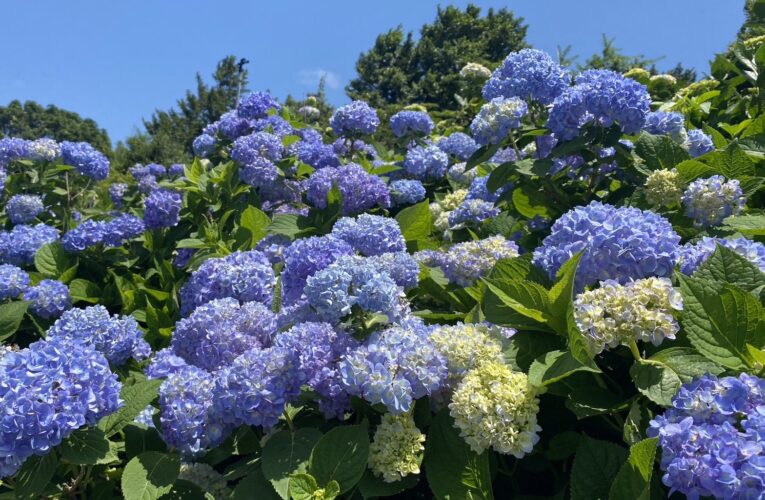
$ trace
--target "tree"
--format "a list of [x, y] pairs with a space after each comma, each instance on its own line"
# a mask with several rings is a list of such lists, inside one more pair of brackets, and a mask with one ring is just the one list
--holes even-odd
[[580, 65], [580, 70], [589, 69], [605, 69], [623, 73], [633, 68], [643, 68], [647, 69], [655, 64], [658, 59], [648, 59], [642, 55], [630, 56], [622, 54], [621, 50], [615, 46], [615, 40], [603, 34], [602, 39], [603, 46], [600, 53], [594, 54], [586, 61], [584, 65]]
[[59, 108], [53, 105], [45, 107], [34, 101], [27, 101], [22, 104], [19, 100], [14, 100], [5, 107], [0, 107], [0, 137], [18, 137], [26, 139], [34, 139], [46, 137], [60, 141], [83, 141], [88, 142], [107, 155], [112, 154], [111, 142], [106, 131], [98, 126], [94, 120], [82, 118], [79, 114]]
[[309, 106], [318, 109], [320, 115], [316, 118], [310, 118], [309, 121], [315, 125], [323, 129], [329, 126], [329, 120], [335, 108], [328, 102], [326, 94], [326, 79], [323, 75], [320, 80], [316, 91], [307, 94], [305, 98], [301, 99], [296, 98], [290, 94], [287, 97], [284, 104], [290, 111], [294, 115], [300, 115], [299, 110], [305, 106]]
[[738, 36], [738, 41], [742, 41], [749, 38], [765, 35], [765, 0], [746, 0], [744, 8], [746, 18], [744, 23], [740, 29]]

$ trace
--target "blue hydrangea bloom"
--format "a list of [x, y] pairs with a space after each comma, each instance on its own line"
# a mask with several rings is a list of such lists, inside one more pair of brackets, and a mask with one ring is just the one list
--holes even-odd
[[675, 112], [654, 111], [647, 114], [645, 124], [643, 128], [646, 132], [656, 135], [669, 135], [673, 137], [680, 137], [685, 130], [685, 119], [682, 114]]
[[136, 164], [128, 169], [128, 171], [135, 180], [139, 180], [149, 175], [153, 175], [148, 166], [141, 164]]
[[99, 419], [116, 411], [123, 404], [119, 397], [121, 385], [111, 371], [107, 361], [100, 353], [85, 345], [57, 340], [35, 342], [25, 349], [9, 352], [0, 357], [0, 405], [3, 409], [2, 422], [0, 429], [0, 447], [3, 451], [0, 460], [0, 477], [12, 476], [27, 458], [48, 453], [74, 431], [85, 425], [94, 425]]
[[569, 74], [545, 52], [534, 49], [525, 49], [509, 54], [501, 65], [494, 72], [483, 88], [483, 96], [487, 101], [498, 97], [516, 97], [538, 101], [542, 104], [549, 104], [568, 87], [571, 78]]
[[576, 273], [576, 289], [581, 290], [584, 286], [611, 279], [624, 283], [630, 280], [654, 276], [670, 277], [678, 258], [680, 237], [676, 234], [667, 220], [652, 212], [630, 207], [617, 207], [592, 201], [589, 205], [569, 210], [553, 224], [550, 234], [534, 252], [534, 264], [542, 268], [553, 278], [562, 265], [578, 252], [584, 251]]
[[149, 163], [146, 167], [149, 173], [154, 176], [158, 178], [165, 177], [167, 174], [167, 170], [165, 166], [160, 164], [154, 163]]
[[698, 129], [688, 130], [687, 137], [686, 146], [691, 157], [694, 158], [715, 150], [715, 147], [711, 137]]
[[507, 137], [512, 129], [520, 128], [521, 120], [528, 112], [528, 106], [524, 101], [516, 97], [505, 98], [497, 97], [483, 105], [471, 124], [470, 129], [476, 142], [481, 145], [498, 144]]
[[41, 223], [34, 226], [24, 225], [17, 225], [10, 231], [0, 231], [0, 262], [21, 266], [33, 263], [35, 254], [42, 246], [57, 241], [59, 237], [58, 231], [54, 228]]
[[74, 253], [81, 252], [91, 247], [102, 243], [105, 237], [107, 224], [103, 221], [87, 220], [65, 233], [61, 240], [62, 246], [67, 252]]
[[692, 274], [707, 258], [713, 254], [716, 249], [718, 244], [729, 249], [743, 257], [758, 267], [765, 273], [765, 245], [742, 237], [734, 239], [728, 239], [704, 237], [696, 243], [688, 243], [681, 247], [679, 257], [680, 271], [687, 275]]
[[388, 274], [398, 286], [405, 290], [409, 290], [416, 287], [418, 283], [420, 270], [419, 265], [415, 258], [411, 255], [403, 251], [401, 252], [392, 252], [374, 256], [367, 259], [380, 270]]
[[473, 179], [464, 200], [481, 200], [493, 203], [497, 201], [503, 192], [513, 187], [512, 182], [506, 185], [501, 187], [494, 192], [490, 192], [487, 186], [489, 176], [484, 176], [480, 177]]
[[268, 92], [253, 92], [242, 97], [239, 102], [237, 108], [238, 115], [244, 118], [256, 120], [255, 119], [267, 118], [269, 111], [276, 110], [277, 112], [281, 110], [281, 106]]
[[448, 217], [449, 227], [453, 229], [459, 228], [473, 224], [479, 224], [486, 220], [499, 215], [500, 211], [493, 203], [479, 199], [466, 199], [454, 210], [450, 212]]
[[385, 330], [373, 333], [364, 344], [348, 353], [340, 363], [341, 381], [348, 393], [360, 397], [373, 404], [382, 403], [391, 413], [400, 414], [410, 410], [414, 401], [437, 391], [445, 381], [447, 373], [446, 360], [433, 346], [426, 327], [413, 327], [391, 326]]
[[8, 176], [7, 172], [1, 165], [0, 168], [0, 195], [4, 189]]
[[336, 167], [340, 166], [340, 162], [332, 146], [320, 142], [300, 141], [296, 147], [296, 157], [302, 162], [309, 165], [315, 169], [319, 169], [327, 167]]
[[498, 235], [481, 240], [464, 242], [453, 245], [446, 251], [432, 251], [428, 250], [419, 252], [415, 255], [416, 259], [427, 266], [440, 268], [450, 283], [465, 287], [471, 286], [479, 279], [487, 274], [500, 259], [518, 257], [519, 249], [516, 243]]
[[114, 183], [110, 185], [108, 190], [111, 201], [115, 208], [121, 208], [123, 203], [123, 199], [128, 190], [128, 185], [124, 183]]
[[138, 217], [130, 214], [122, 214], [107, 222], [106, 221], [103, 242], [106, 246], [117, 247], [121, 246], [128, 240], [138, 237], [145, 231], [146, 227], [144, 221]]
[[174, 259], [173, 260], [173, 266], [177, 269], [183, 269], [187, 267], [192, 258], [196, 254], [196, 249], [192, 248], [180, 248], [176, 250]]
[[266, 132], [256, 132], [252, 134], [238, 138], [234, 143], [231, 152], [231, 158], [243, 166], [252, 164], [256, 159], [265, 158], [274, 161], [281, 159], [284, 151], [282, 140], [276, 135]]
[[239, 177], [242, 182], [256, 188], [267, 188], [277, 182], [279, 177], [279, 173], [276, 165], [270, 160], [264, 157], [256, 157], [247, 165], [240, 166], [239, 171]]
[[384, 208], [390, 207], [390, 196], [387, 187], [382, 179], [376, 175], [370, 174], [358, 165], [352, 163], [336, 168], [327, 167], [316, 171], [305, 182], [306, 197], [313, 206], [319, 208], [326, 208], [328, 193], [336, 184], [342, 196], [342, 211], [344, 215], [350, 215], [365, 211], [377, 206]]
[[348, 157], [352, 156], [352, 153], [360, 153], [365, 155], [370, 158], [375, 156], [376, 152], [372, 146], [359, 139], [353, 140], [341, 138], [333, 142], [332, 147], [337, 155], [343, 157]]
[[338, 220], [333, 227], [331, 234], [349, 243], [357, 251], [365, 256], [377, 255], [389, 252], [400, 252], [406, 249], [405, 241], [398, 222], [392, 218], [368, 214], [361, 214], [357, 218], [345, 217]]
[[282, 116], [273, 115], [253, 121], [253, 130], [260, 132], [266, 132], [271, 133], [281, 138], [287, 135], [294, 134], [295, 130]]
[[0, 264], [0, 301], [8, 299], [16, 299], [29, 288], [30, 278], [26, 272], [16, 266], [8, 264]]
[[217, 131], [228, 139], [233, 140], [252, 131], [252, 121], [238, 115], [237, 112], [232, 110], [223, 114], [216, 123], [217, 125]]
[[360, 134], [365, 135], [373, 134], [379, 125], [380, 121], [376, 111], [363, 101], [355, 101], [337, 109], [330, 118], [330, 124], [336, 135], [343, 136], [352, 136]]
[[185, 164], [171, 164], [167, 171], [168, 176], [177, 178], [185, 175]]
[[270, 234], [257, 242], [255, 249], [264, 253], [272, 264], [280, 263], [284, 261], [284, 250], [290, 245], [291, 241], [286, 235], [276, 234]]
[[402, 179], [391, 182], [389, 186], [391, 201], [394, 206], [411, 205], [423, 200], [426, 195], [426, 191], [421, 181], [415, 180]]
[[449, 162], [448, 155], [435, 145], [417, 145], [410, 148], [407, 152], [403, 165], [405, 173], [421, 181], [436, 180], [443, 178], [446, 172]]
[[5, 209], [9, 219], [12, 224], [27, 224], [33, 221], [39, 214], [43, 212], [45, 208], [42, 197], [37, 195], [18, 194], [11, 197], [6, 204]]
[[703, 228], [720, 225], [725, 218], [741, 213], [747, 202], [737, 178], [726, 181], [725, 177], [718, 175], [705, 179], [698, 179], [692, 182], [684, 192], [681, 200], [687, 216], [694, 220], [694, 224]]
[[29, 145], [29, 141], [19, 138], [8, 137], [0, 139], [0, 167], [8, 166], [13, 161], [26, 158], [29, 156], [28, 145]]
[[188, 365], [185, 360], [176, 354], [173, 349], [168, 347], [155, 352], [144, 372], [148, 379], [165, 379], [170, 375], [179, 371]]
[[65, 284], [56, 280], [46, 279], [41, 281], [35, 286], [28, 289], [23, 295], [23, 299], [30, 302], [29, 308], [32, 313], [42, 318], [49, 319], [56, 318], [72, 306], [71, 299], [68, 288]]
[[109, 174], [110, 166], [109, 160], [102, 153], [98, 151], [89, 144], [85, 142], [73, 142], [65, 141], [61, 143], [61, 153], [65, 164], [73, 166], [82, 175], [95, 180], [103, 180], [107, 178]]
[[105, 356], [109, 362], [115, 365], [122, 365], [131, 358], [138, 360], [146, 359], [151, 353], [151, 349], [148, 343], [144, 340], [143, 334], [133, 316], [111, 316], [106, 308], [100, 305], [96, 305], [82, 309], [75, 308], [64, 312], [49, 329], [46, 334], [47, 340], [58, 339], [78, 342], [91, 346]]
[[159, 184], [155, 176], [149, 174], [140, 178], [138, 183], [137, 188], [139, 192], [145, 194], [149, 194], [155, 191], [160, 189]]
[[480, 146], [468, 135], [461, 132], [455, 132], [450, 135], [439, 140], [437, 146], [446, 153], [455, 157], [462, 162], [466, 161], [477, 151]]
[[214, 152], [215, 150], [216, 141], [214, 137], [208, 134], [201, 134], [194, 139], [192, 144], [192, 148], [195, 155], [202, 158], [206, 158]]
[[425, 136], [429, 135], [435, 125], [427, 112], [404, 110], [393, 115], [390, 119], [390, 123], [393, 133], [396, 137], [413, 136]]
[[354, 251], [353, 247], [345, 241], [334, 236], [327, 236], [303, 238], [297, 240], [284, 250], [284, 269], [281, 276], [283, 302], [287, 305], [294, 304], [302, 295], [305, 284], [306, 278], [318, 271], [325, 268], [342, 255], [352, 255]]
[[180, 220], [180, 212], [182, 205], [182, 198], [180, 193], [176, 191], [163, 189], [153, 191], [146, 199], [144, 206], [144, 222], [147, 229], [156, 229], [176, 226]]

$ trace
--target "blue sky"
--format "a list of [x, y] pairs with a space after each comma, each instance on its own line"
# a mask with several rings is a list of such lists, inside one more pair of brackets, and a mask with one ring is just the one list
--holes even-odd
[[[229, 53], [250, 59], [250, 89], [268, 89], [280, 99], [291, 93], [299, 97], [315, 88], [320, 74], [327, 74], [328, 96], [335, 105], [347, 101], [342, 88], [355, 75], [354, 64], [359, 54], [371, 47], [377, 34], [399, 25], [416, 32], [422, 24], [434, 19], [438, 0], [385, 0], [374, 2], [359, 0], [206, 0], [127, 0], [117, 1], [3, 0], [3, 42], [0, 46], [0, 105], [15, 99], [58, 105], [97, 120], [115, 142], [129, 136], [153, 110], [168, 108], [193, 85], [196, 71], [208, 77], [218, 60]], [[662, 70], [681, 62], [704, 73], [713, 54], [722, 51], [734, 37], [743, 20], [742, 0], [535, 0], [495, 1], [473, 0], [480, 7], [508, 7], [529, 24], [528, 40], [533, 46], [554, 53], [557, 46], [571, 45], [582, 60], [600, 48], [602, 32], [616, 39], [616, 45], [626, 53], [665, 58], [657, 64]], [[452, 1], [453, 5], [466, 6], [468, 1]]]

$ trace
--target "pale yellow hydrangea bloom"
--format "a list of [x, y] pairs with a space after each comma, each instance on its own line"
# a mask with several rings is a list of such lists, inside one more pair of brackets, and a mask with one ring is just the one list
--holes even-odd
[[416, 426], [410, 412], [398, 415], [385, 414], [374, 435], [370, 448], [368, 463], [369, 467], [376, 476], [382, 477], [385, 482], [393, 482], [398, 481], [410, 474], [419, 474], [424, 450], [425, 435]]
[[683, 183], [677, 170], [660, 169], [652, 172], [646, 180], [645, 185], [645, 192], [646, 200], [655, 207], [670, 207], [679, 204], [683, 191]]

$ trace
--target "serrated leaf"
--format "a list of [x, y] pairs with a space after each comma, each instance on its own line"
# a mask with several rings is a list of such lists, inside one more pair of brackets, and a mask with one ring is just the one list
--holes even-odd
[[366, 426], [362, 425], [345, 426], [335, 427], [320, 438], [313, 449], [310, 460], [309, 473], [315, 477], [319, 484], [327, 484], [333, 480], [337, 481], [340, 487], [341, 493], [348, 491], [357, 484], [366, 469], [369, 452], [369, 441]]
[[58, 459], [56, 453], [52, 451], [47, 454], [42, 456], [38, 456], [34, 455], [25, 460], [15, 477], [15, 486], [16, 498], [35, 497], [45, 490], [53, 477], [58, 463]]
[[658, 438], [651, 438], [639, 442], [631, 447], [627, 461], [620, 469], [610, 489], [609, 498], [613, 500], [631, 499], [638, 500], [649, 500], [651, 480], [654, 467], [654, 458], [656, 453]]
[[682, 384], [682, 382], [677, 374], [665, 365], [658, 363], [654, 363], [644, 360], [639, 360], [630, 368], [630, 373], [637, 389], [652, 401], [663, 406], [669, 406], [672, 398]]
[[180, 469], [180, 461], [179, 456], [153, 451], [140, 454], [128, 462], [122, 474], [121, 485], [122, 494], [126, 500], [154, 500], [171, 491], [173, 484], [178, 477]]
[[34, 260], [35, 267], [39, 273], [48, 278], [58, 278], [63, 275], [66, 271], [76, 266], [77, 258], [65, 251], [59, 242], [45, 244], [39, 249], [35, 255]]
[[765, 235], [765, 215], [759, 214], [750, 214], [746, 215], [733, 216], [726, 218], [723, 222], [724, 228], [739, 232], [744, 235], [749, 236], [761, 236]]
[[608, 498], [612, 482], [618, 473], [622, 464], [627, 458], [627, 450], [613, 443], [594, 439], [585, 436], [581, 440], [572, 466], [570, 482], [572, 500], [587, 500]]
[[263, 448], [262, 463], [262, 469], [264, 477], [269, 480], [278, 494], [285, 500], [289, 498], [290, 485], [292, 473], [306, 472], [312, 449], [322, 436], [321, 432], [314, 428], [301, 428], [294, 432], [287, 430], [282, 430], [270, 437]]
[[530, 253], [521, 256], [509, 259], [501, 259], [497, 261], [487, 277], [494, 280], [523, 280], [538, 283], [546, 287], [551, 285], [549, 278], [546, 273], [532, 263], [532, 254]]
[[283, 498], [291, 498], [294, 500], [310, 500], [314, 498], [314, 493], [319, 488], [316, 479], [309, 474], [301, 473], [292, 475], [289, 484], [289, 492], [288, 496]]
[[522, 315], [541, 323], [545, 323], [550, 319], [549, 312], [549, 304], [546, 289], [537, 283], [525, 281], [499, 281], [483, 280], [487, 287], [508, 307]]
[[114, 452], [104, 432], [97, 428], [92, 427], [78, 430], [71, 434], [61, 445], [59, 449], [62, 458], [70, 463], [84, 465], [107, 464], [118, 460], [118, 456]]
[[250, 500], [254, 498], [258, 500], [280, 500], [279, 494], [277, 495], [272, 486], [265, 478], [259, 466], [255, 471], [252, 472], [243, 479], [239, 481], [231, 496], [231, 500]]
[[642, 132], [635, 144], [635, 151], [645, 162], [648, 168], [652, 170], [665, 169], [671, 169], [682, 162], [690, 159], [688, 152], [670, 138], [664, 135], [659, 136], [649, 134]]
[[123, 386], [120, 396], [124, 402], [122, 407], [116, 412], [101, 419], [98, 424], [98, 427], [108, 438], [117, 432], [127, 425], [133, 422], [138, 415], [157, 397], [159, 388], [163, 381], [157, 379], [141, 381], [129, 386]]
[[582, 371], [596, 372], [600, 372], [599, 368], [584, 365], [573, 357], [570, 351], [552, 351], [536, 359], [529, 368], [528, 375], [529, 382], [533, 385], [539, 387], [545, 386], [554, 383], [563, 379], [574, 373]]
[[402, 233], [406, 241], [409, 242], [426, 239], [431, 232], [432, 228], [432, 220], [429, 205], [429, 200], [424, 201], [403, 209], [397, 214], [395, 218], [399, 225]]
[[708, 177], [715, 174], [717, 171], [708, 165], [697, 160], [685, 160], [677, 165], [675, 168], [680, 176], [683, 183], [687, 184], [699, 178]]
[[96, 304], [101, 300], [103, 292], [101, 290], [95, 283], [84, 279], [74, 279], [69, 284], [69, 291], [73, 302], [86, 302], [92, 304]]
[[249, 248], [253, 248], [257, 242], [266, 236], [268, 227], [271, 221], [267, 214], [255, 207], [250, 206], [244, 210], [240, 218], [240, 227], [241, 227], [248, 231], [250, 237]]
[[714, 253], [695, 270], [692, 276], [697, 279], [734, 284], [745, 291], [751, 291], [765, 285], [765, 276], [759, 268], [748, 260], [732, 250], [718, 244]]

